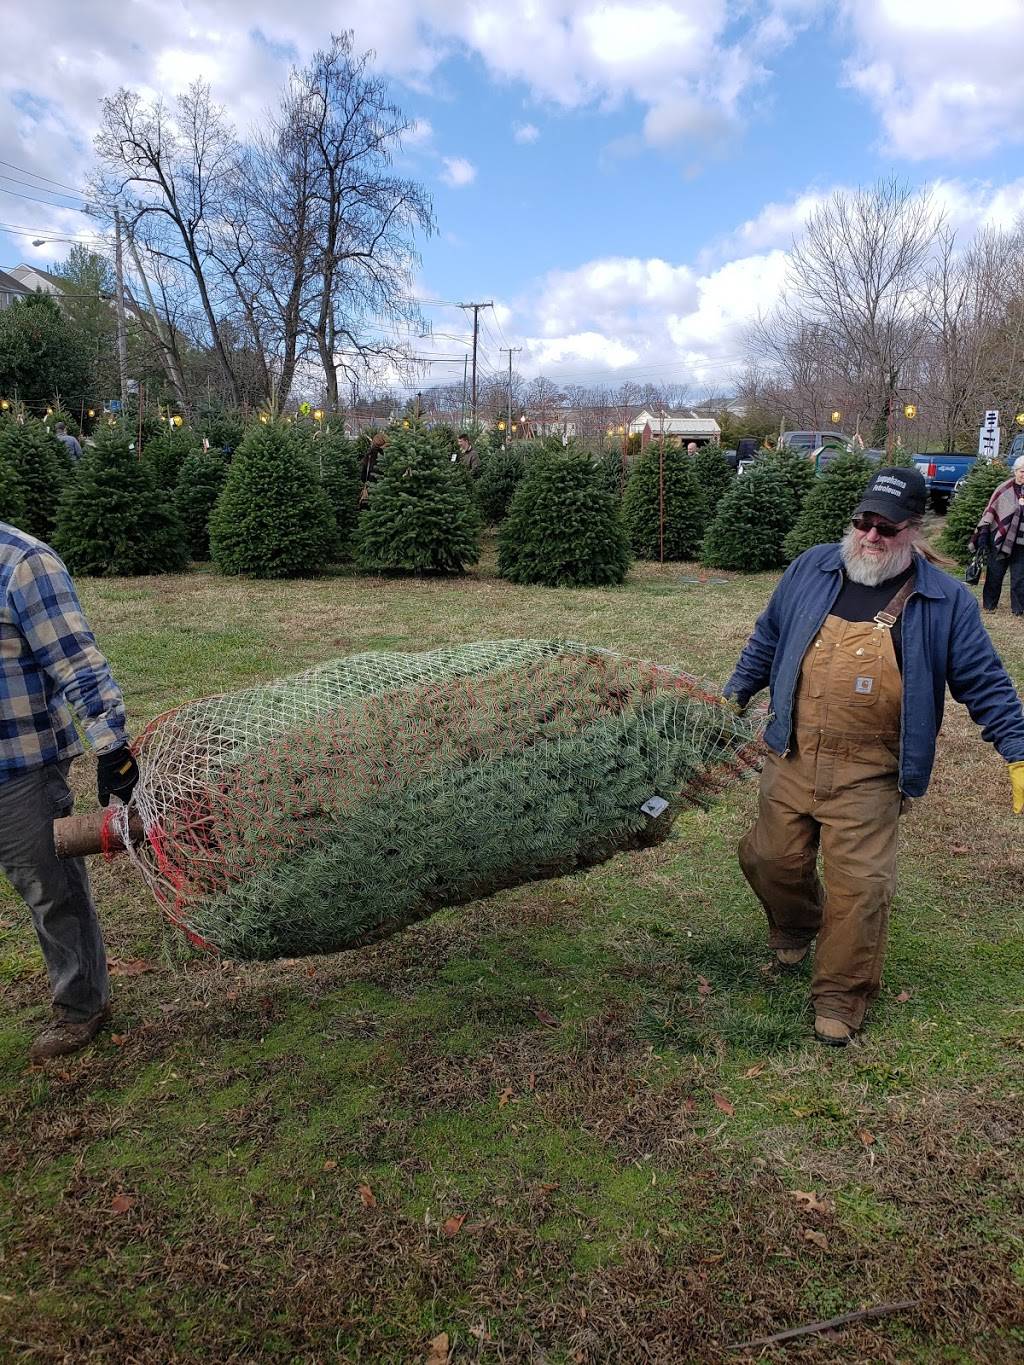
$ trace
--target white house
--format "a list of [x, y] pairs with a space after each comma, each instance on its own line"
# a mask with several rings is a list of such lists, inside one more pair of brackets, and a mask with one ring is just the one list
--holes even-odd
[[33, 291], [11, 273], [0, 270], [0, 311], [5, 309], [18, 299], [27, 296]]
[[34, 292], [39, 291], [55, 297], [62, 297], [63, 291], [56, 279], [47, 272], [25, 264], [19, 264], [9, 272], [13, 278], [23, 284], [28, 292]]
[[654, 413], [644, 408], [629, 424], [629, 435], [639, 434], [642, 438], [642, 445], [646, 446], [652, 438], [659, 438], [663, 435], [667, 439], [680, 444], [687, 444], [692, 441], [699, 445], [720, 440], [721, 430], [716, 420], [710, 416], [699, 417], [692, 414]]

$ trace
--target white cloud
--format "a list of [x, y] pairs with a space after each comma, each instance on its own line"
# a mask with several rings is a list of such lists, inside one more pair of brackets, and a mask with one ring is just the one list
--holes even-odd
[[453, 188], [459, 188], [464, 187], [472, 183], [476, 176], [476, 168], [469, 160], [463, 157], [442, 157], [443, 168], [439, 177], [444, 183]]
[[403, 135], [402, 141], [408, 147], [416, 146], [422, 147], [430, 143], [433, 138], [433, 128], [429, 120], [417, 117]]
[[516, 143], [525, 144], [530, 144], [536, 142], [540, 136], [540, 131], [538, 127], [531, 123], [513, 123], [513, 138]]
[[865, 97], [880, 119], [889, 153], [912, 160], [946, 157], [976, 158], [1024, 140], [1024, 4], [1019, 0], [843, 0], [842, 11], [854, 51], [845, 65], [846, 82]]

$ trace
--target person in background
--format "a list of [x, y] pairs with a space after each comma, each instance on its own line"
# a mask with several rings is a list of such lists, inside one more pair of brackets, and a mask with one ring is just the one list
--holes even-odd
[[480, 458], [472, 443], [470, 436], [464, 432], [458, 435], [457, 440], [458, 452], [457, 457], [458, 462], [468, 469], [470, 473], [476, 475], [480, 470]]
[[687, 444], [687, 454], [692, 457], [696, 455], [698, 450], [697, 444], [692, 441]]
[[0, 520], [0, 867], [30, 909], [49, 977], [53, 1018], [32, 1044], [28, 1055], [33, 1064], [80, 1050], [92, 1040], [110, 1015], [107, 959], [83, 860], [58, 860], [54, 849], [53, 820], [71, 814], [73, 798], [67, 779], [72, 760], [84, 751], [73, 721], [78, 721], [97, 757], [97, 792], [104, 807], [114, 795], [127, 803], [140, 774], [129, 744], [123, 697], [89, 627], [65, 566], [49, 546]]
[[66, 447], [73, 461], [77, 462], [82, 457], [82, 448], [78, 440], [67, 432], [66, 424], [60, 420], [55, 426], [55, 435]]
[[[811, 989], [817, 1041], [835, 1047], [850, 1043], [880, 988], [890, 903], [895, 887], [899, 819], [906, 799], [922, 797], [929, 785], [947, 686], [1007, 763], [1013, 813], [1024, 813], [1024, 708], [980, 618], [976, 600], [965, 584], [942, 571], [921, 535], [927, 484], [917, 469], [881, 468], [870, 481], [841, 543], [815, 546], [790, 564], [755, 627], [723, 692], [741, 710], [765, 685], [771, 689], [757, 820], [738, 846], [741, 869], [767, 914], [770, 945], [782, 967], [796, 967], [816, 939]], [[819, 848], [824, 856], [824, 890], [816, 873]]]
[[1008, 570], [1010, 575], [1010, 602], [1012, 615], [1024, 617], [1024, 454], [1015, 460], [1011, 478], [998, 486], [993, 493], [970, 543], [971, 550], [979, 549], [985, 553], [987, 561], [982, 597], [984, 610], [995, 611], [998, 607], [1004, 580]]

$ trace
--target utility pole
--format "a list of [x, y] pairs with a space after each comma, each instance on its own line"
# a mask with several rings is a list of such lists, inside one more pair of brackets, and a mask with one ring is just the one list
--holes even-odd
[[127, 408], [128, 390], [126, 327], [124, 300], [124, 279], [121, 222], [119, 209], [115, 208], [115, 257], [116, 291], [117, 342], [122, 418]]
[[507, 436], [506, 440], [511, 441], [512, 421], [512, 383], [513, 363], [512, 358], [514, 353], [518, 353], [523, 348], [519, 347], [515, 348], [508, 347], [500, 349], [507, 351], [509, 359], [508, 370], [507, 413], [507, 423], [506, 428]]
[[471, 397], [472, 419], [474, 426], [477, 420], [477, 357], [478, 343], [479, 309], [493, 307], [493, 301], [486, 302], [472, 302], [462, 303], [458, 306], [464, 309], [473, 309], [474, 315], [472, 353], [472, 380]]
[[468, 356], [464, 356], [464, 373], [460, 414], [460, 429], [466, 425], [465, 417], [467, 390], [468, 376]]

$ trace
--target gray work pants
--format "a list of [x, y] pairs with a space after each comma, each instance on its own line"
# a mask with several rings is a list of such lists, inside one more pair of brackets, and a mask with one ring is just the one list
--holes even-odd
[[45, 765], [0, 781], [0, 867], [28, 905], [47, 968], [55, 1014], [75, 1023], [92, 1017], [108, 1004], [109, 994], [106, 954], [84, 862], [80, 859], [61, 861], [55, 854], [52, 831], [53, 819], [70, 814], [74, 800], [66, 780], [70, 761]]

